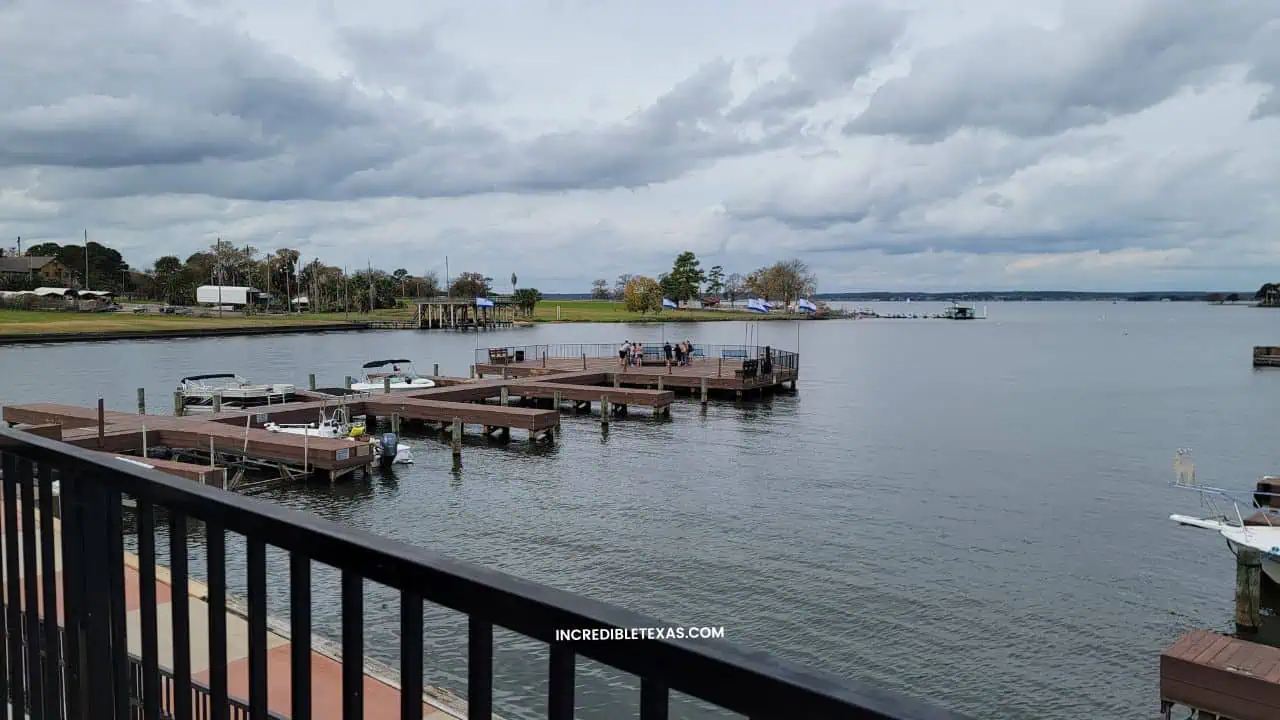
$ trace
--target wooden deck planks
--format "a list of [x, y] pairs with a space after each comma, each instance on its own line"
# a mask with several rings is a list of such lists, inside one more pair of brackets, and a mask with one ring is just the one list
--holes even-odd
[[1280, 684], [1274, 674], [1280, 666], [1280, 649], [1246, 641], [1205, 630], [1194, 630], [1182, 636], [1161, 655], [1160, 666], [1161, 696], [1162, 700], [1240, 720], [1264, 720], [1280, 716]]
[[421, 420], [447, 423], [456, 418], [467, 424], [515, 428], [533, 431], [542, 431], [559, 426], [559, 411], [495, 406], [471, 403], [453, 402], [404, 397], [394, 393], [383, 399], [371, 399], [365, 403], [366, 411], [381, 416], [397, 414], [403, 419]]
[[649, 390], [629, 388], [618, 388], [596, 385], [582, 385], [542, 382], [522, 382], [511, 385], [509, 392], [513, 395], [546, 399], [555, 397], [557, 393], [566, 401], [590, 402], [599, 402], [602, 397], [608, 397], [611, 403], [661, 408], [674, 403], [674, 393], [670, 391]]

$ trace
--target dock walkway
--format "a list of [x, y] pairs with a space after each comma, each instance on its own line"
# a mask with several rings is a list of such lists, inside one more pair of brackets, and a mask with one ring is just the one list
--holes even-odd
[[1170, 717], [1174, 705], [1180, 705], [1195, 710], [1199, 717], [1238, 720], [1271, 720], [1280, 716], [1280, 649], [1201, 629], [1197, 629], [1183, 635], [1160, 656], [1161, 711], [1164, 717]]

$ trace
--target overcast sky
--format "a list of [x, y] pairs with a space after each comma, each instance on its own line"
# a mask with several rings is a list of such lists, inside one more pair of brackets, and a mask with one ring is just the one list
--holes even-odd
[[286, 245], [338, 265], [429, 270], [475, 270], [552, 292], [586, 292], [593, 278], [664, 271], [683, 249], [732, 273], [798, 255], [818, 273], [821, 290], [1057, 288], [1066, 289], [1250, 289], [1280, 276], [1280, 0], [681, 0], [0, 0], [0, 230], [13, 240], [78, 242], [84, 229], [143, 269], [164, 253], [184, 256], [221, 238], [266, 250]]

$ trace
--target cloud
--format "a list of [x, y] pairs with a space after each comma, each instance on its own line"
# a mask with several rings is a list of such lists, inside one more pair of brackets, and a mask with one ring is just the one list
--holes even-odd
[[375, 86], [406, 89], [421, 99], [449, 105], [488, 102], [496, 99], [496, 92], [489, 77], [463, 60], [441, 47], [438, 30], [430, 24], [421, 24], [413, 27], [389, 29], [366, 27], [339, 27], [337, 33], [341, 49], [351, 60], [360, 79]]
[[795, 254], [817, 269], [821, 288], [946, 288], [1018, 285], [1245, 287], [1261, 284], [1280, 236], [1280, 5], [1252, 0], [1204, 3], [1005, 0], [963, 5], [906, 0], [799, 0], [784, 7], [761, 0], [707, 0], [697, 5], [656, 0], [642, 8], [599, 0], [552, 2], [362, 0], [358, 8], [298, 0], [265, 4], [239, 0], [0, 0], [0, 215], [8, 233], [28, 241], [77, 239], [85, 228], [141, 267], [163, 254], [187, 255], [220, 237], [266, 249], [289, 245], [337, 264], [405, 266], [419, 272], [449, 254], [451, 264], [503, 277], [514, 270], [544, 291], [587, 291], [594, 276], [663, 272], [681, 249], [740, 272]]
[[872, 1], [855, 3], [823, 14], [812, 31], [797, 41], [788, 56], [786, 74], [758, 86], [730, 115], [737, 119], [758, 119], [767, 124], [781, 123], [790, 113], [809, 108], [847, 92], [856, 81], [863, 77], [888, 55], [907, 27], [907, 14]]
[[1138, 0], [1118, 4], [1096, 0], [1078, 0], [1069, 4], [1059, 27], [1000, 26], [921, 53], [913, 61], [908, 75], [890, 80], [875, 92], [866, 111], [845, 125], [846, 133], [899, 135], [920, 141], [936, 141], [964, 127], [991, 128], [1022, 136], [1052, 135], [1079, 126], [1094, 125], [1159, 104], [1189, 84], [1213, 81], [1215, 71], [1235, 63], [1258, 61], [1239, 53], [1277, 13], [1275, 4], [1253, 0], [1229, 0], [1212, 4]]

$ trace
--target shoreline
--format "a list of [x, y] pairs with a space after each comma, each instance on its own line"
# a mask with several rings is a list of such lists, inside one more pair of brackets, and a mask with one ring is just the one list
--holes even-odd
[[0, 331], [0, 346], [30, 344], [53, 344], [79, 342], [97, 342], [136, 339], [174, 339], [213, 336], [217, 337], [309, 333], [314, 332], [359, 331], [371, 329], [366, 322], [354, 323], [319, 323], [273, 326], [244, 326], [221, 328], [198, 327], [84, 332], [71, 330], [40, 333], [22, 333], [6, 334]]

